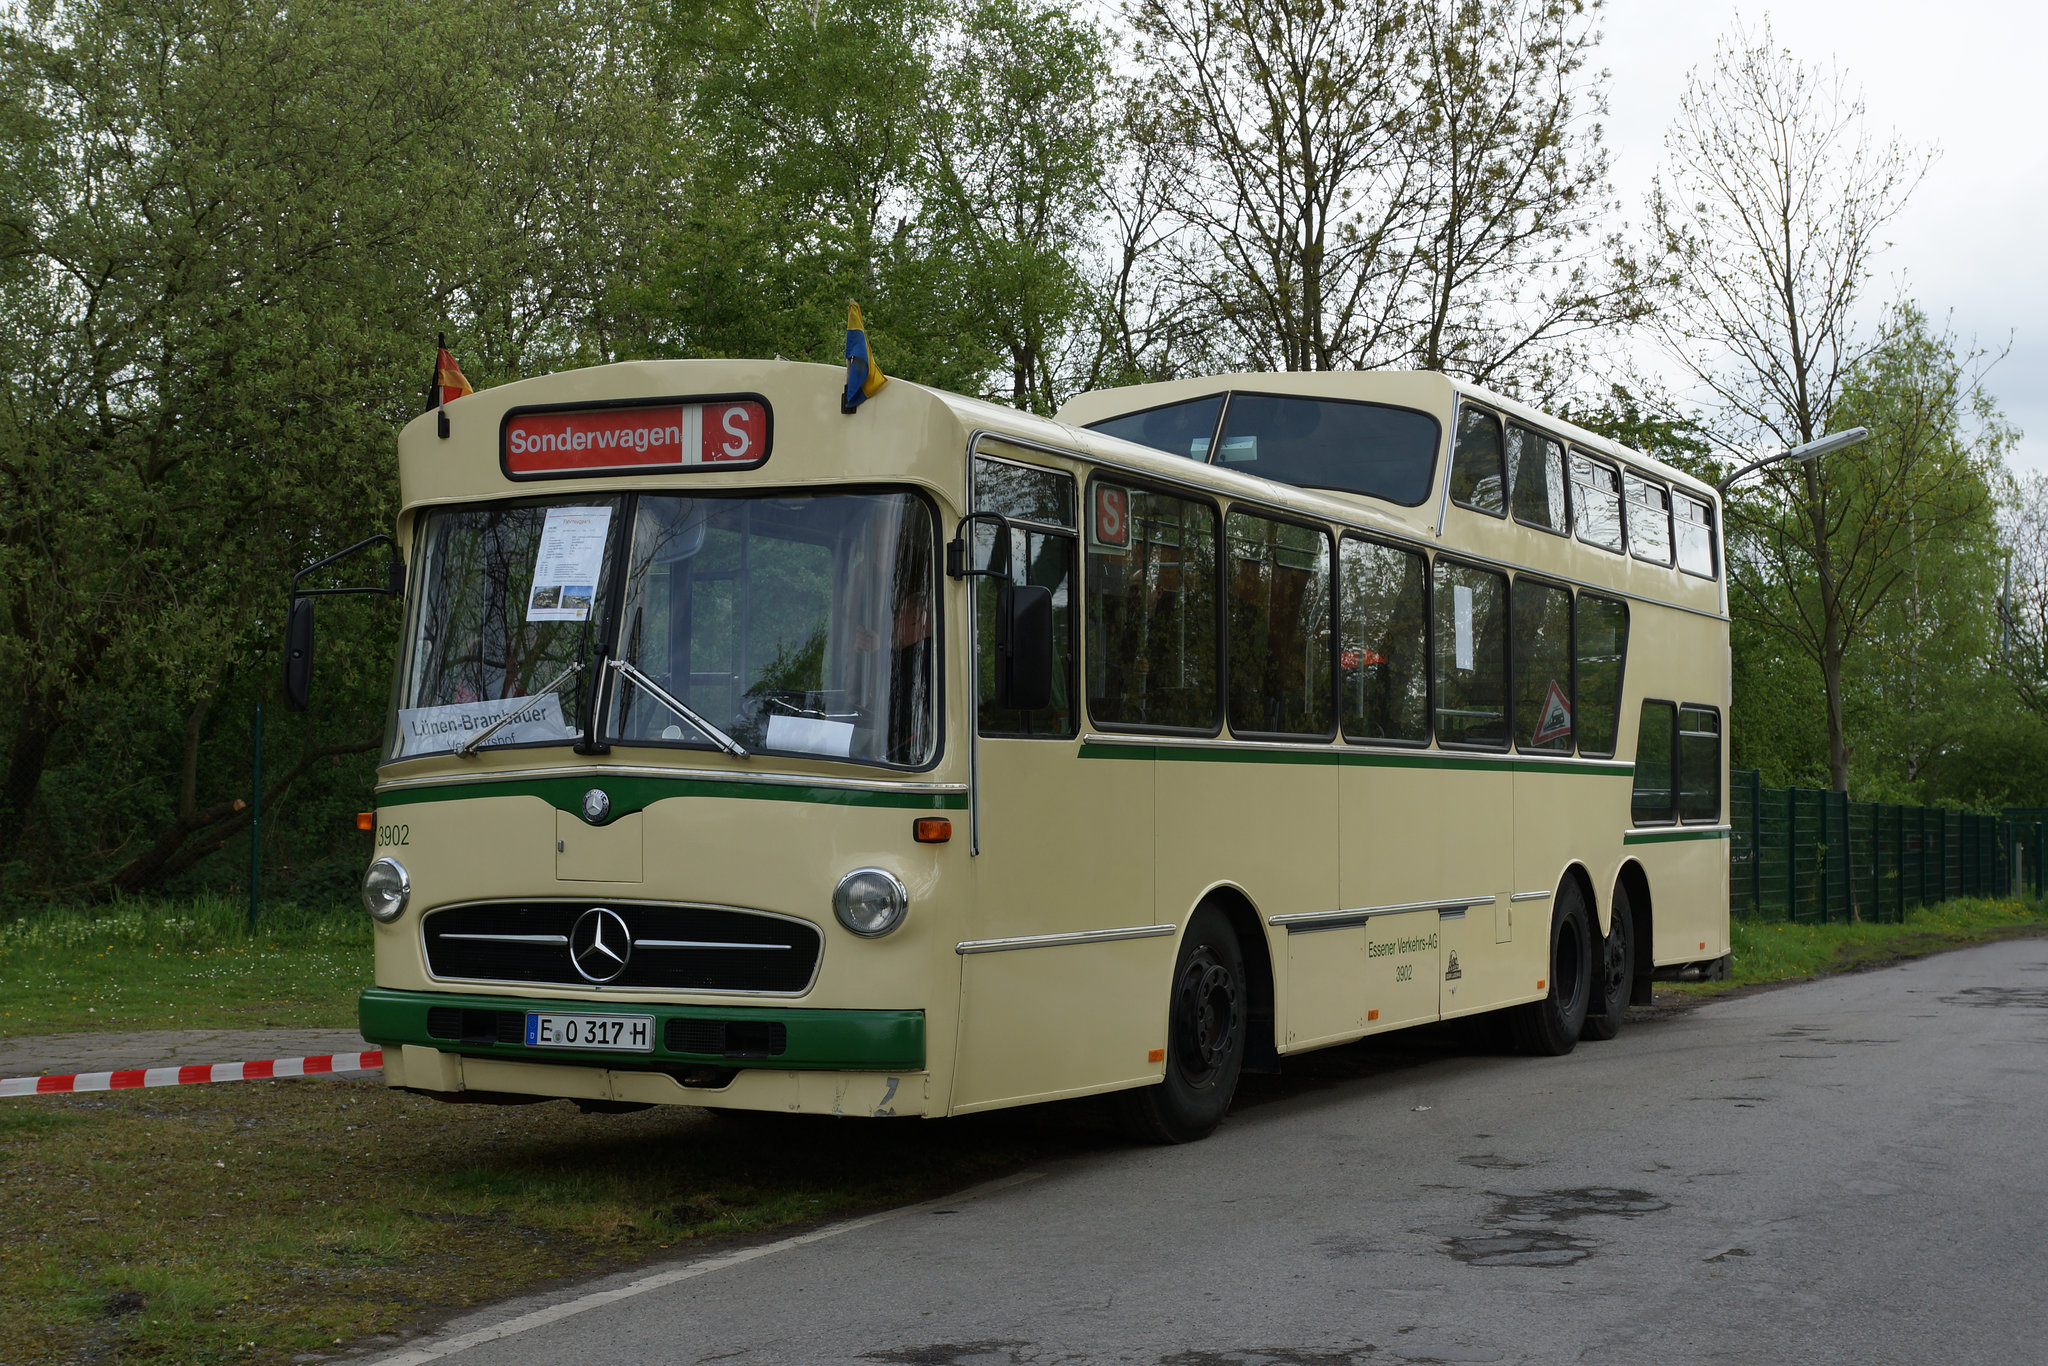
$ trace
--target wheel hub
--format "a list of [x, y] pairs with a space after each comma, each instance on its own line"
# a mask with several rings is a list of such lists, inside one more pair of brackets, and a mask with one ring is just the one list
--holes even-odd
[[1192, 1080], [1202, 1081], [1219, 1069], [1227, 1058], [1237, 1024], [1238, 990], [1230, 971], [1204, 951], [1191, 958], [1182, 979], [1175, 1014], [1180, 1027], [1177, 1052], [1181, 1068]]

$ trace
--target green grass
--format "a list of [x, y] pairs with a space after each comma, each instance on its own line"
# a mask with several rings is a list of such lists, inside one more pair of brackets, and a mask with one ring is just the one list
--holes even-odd
[[1709, 995], [1736, 988], [1863, 969], [1973, 943], [2036, 932], [2048, 922], [2048, 903], [1966, 899], [1910, 910], [1904, 923], [1804, 924], [1738, 918], [1732, 923], [1733, 976], [1726, 982], [1681, 986], [1686, 994]]
[[173, 902], [126, 901], [90, 908], [58, 908], [0, 921], [0, 1037], [75, 1031], [162, 1028], [352, 1027], [356, 994], [371, 981], [371, 939], [369, 919], [355, 908], [267, 907], [254, 932], [246, 924], [246, 905], [218, 896]]

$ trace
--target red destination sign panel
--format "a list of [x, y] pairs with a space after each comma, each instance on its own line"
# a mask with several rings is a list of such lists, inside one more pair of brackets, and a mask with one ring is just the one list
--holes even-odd
[[760, 463], [767, 456], [768, 416], [765, 404], [756, 400], [723, 400], [710, 402], [518, 413], [507, 419], [503, 431], [503, 459], [506, 472], [513, 477], [628, 471], [637, 472]]

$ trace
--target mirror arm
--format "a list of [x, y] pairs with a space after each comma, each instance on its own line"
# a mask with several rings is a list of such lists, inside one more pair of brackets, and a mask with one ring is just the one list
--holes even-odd
[[[292, 576], [291, 601], [304, 597], [343, 595], [403, 596], [402, 563], [395, 538], [381, 532], [306, 566]], [[380, 543], [391, 550], [387, 585], [383, 587], [357, 587], [314, 589], [300, 589], [299, 584], [305, 576]]]
[[[1011, 522], [1003, 515], [991, 512], [971, 512], [962, 517], [956, 525], [955, 536], [947, 547], [946, 573], [955, 580], [970, 577], [989, 577], [1013, 583], [1010, 571], [1010, 540]], [[993, 524], [1000, 533], [998, 543], [1002, 550], [1002, 568], [975, 569], [968, 567], [968, 546], [964, 533], [966, 527], [975, 521]]]

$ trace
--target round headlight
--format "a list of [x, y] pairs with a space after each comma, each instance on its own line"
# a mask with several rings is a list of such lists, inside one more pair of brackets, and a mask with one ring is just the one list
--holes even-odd
[[899, 880], [885, 870], [866, 868], [851, 872], [841, 879], [833, 893], [833, 909], [837, 918], [848, 930], [863, 937], [877, 937], [887, 934], [901, 924], [907, 911], [907, 893]]
[[362, 898], [365, 909], [377, 921], [387, 923], [395, 921], [405, 910], [410, 894], [409, 876], [403, 866], [393, 858], [385, 857], [374, 861], [366, 871], [362, 885]]

